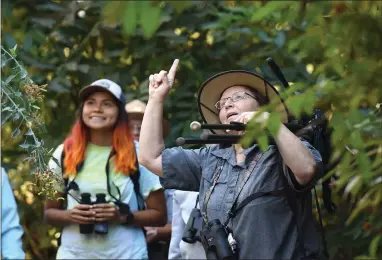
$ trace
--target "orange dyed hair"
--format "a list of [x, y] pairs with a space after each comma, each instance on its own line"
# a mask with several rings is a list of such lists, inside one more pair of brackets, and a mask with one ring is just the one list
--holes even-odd
[[[115, 171], [128, 176], [136, 171], [136, 155], [134, 142], [128, 126], [127, 115], [122, 105], [118, 102], [119, 108], [119, 114], [117, 123], [114, 129], [112, 144], [112, 148], [115, 153], [114, 158]], [[79, 118], [75, 123], [69, 136], [64, 142], [65, 160], [64, 158], [65, 173], [64, 177], [75, 176], [77, 173], [76, 166], [85, 160], [85, 152], [90, 136], [89, 130], [82, 120], [82, 115], [83, 105], [81, 105], [79, 112]]]

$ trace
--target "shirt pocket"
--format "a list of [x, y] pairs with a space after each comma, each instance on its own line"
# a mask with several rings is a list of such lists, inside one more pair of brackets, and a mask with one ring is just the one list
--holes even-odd
[[[207, 209], [210, 210], [215, 210], [219, 211], [221, 209], [225, 195], [228, 189], [228, 185], [227, 183], [228, 179], [228, 175], [224, 171], [224, 167], [223, 170], [220, 174], [219, 179], [218, 179], [214, 188], [211, 194], [207, 205]], [[208, 198], [208, 195], [213, 185], [213, 181], [214, 175], [216, 171], [216, 166], [212, 166], [204, 170], [203, 176], [203, 180], [205, 189], [205, 193], [203, 205], [202, 207], [204, 207], [204, 203], [206, 203]]]

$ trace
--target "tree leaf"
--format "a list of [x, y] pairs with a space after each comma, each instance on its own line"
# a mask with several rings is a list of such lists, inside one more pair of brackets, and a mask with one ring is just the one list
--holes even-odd
[[20, 113], [17, 111], [14, 116], [13, 119], [13, 121], [16, 121], [20, 119]]
[[19, 128], [17, 128], [13, 131], [12, 136], [14, 138], [18, 136], [19, 136], [20, 132], [21, 132]]
[[140, 23], [142, 27], [144, 35], [146, 38], [150, 38], [155, 32], [158, 28], [160, 24], [160, 20], [161, 10], [159, 6], [153, 6], [151, 2], [147, 1], [142, 1], [144, 2], [141, 2]]
[[20, 74], [20, 78], [23, 79], [28, 75], [28, 73], [26, 69], [24, 68], [23, 67]]
[[281, 1], [270, 1], [264, 6], [257, 9], [253, 15], [251, 19], [253, 21], [259, 21], [263, 19], [267, 16], [273, 14], [271, 13], [275, 12], [285, 6], [285, 3]]
[[382, 245], [382, 235], [377, 235], [379, 236], [374, 237], [371, 243], [370, 242], [369, 251], [370, 256], [377, 259], [378, 255], [378, 250]]
[[1, 68], [4, 68], [6, 66], [7, 62], [7, 58], [5, 54], [2, 54], [1, 57]]
[[263, 134], [256, 138], [256, 139], [261, 150], [264, 152], [268, 149], [269, 144], [269, 140], [268, 135], [264, 134]]
[[128, 3], [123, 1], [108, 1], [108, 2], [105, 6], [102, 11], [102, 16], [104, 24], [105, 24], [111, 27], [115, 28], [119, 22], [124, 21], [126, 17], [125, 15], [127, 14], [126, 11], [127, 6], [131, 3], [135, 3], [135, 1], [132, 1]]
[[3, 107], [1, 111], [3, 112], [6, 111], [13, 111], [12, 107], [8, 106], [4, 108]]
[[31, 19], [30, 17], [31, 22], [32, 22], [45, 28], [52, 29], [56, 23], [56, 20], [51, 18], [36, 17], [32, 17]]
[[8, 84], [15, 78], [16, 74], [11, 74], [10, 77], [9, 75], [5, 81], [6, 84]]
[[169, 2], [173, 7], [174, 5], [174, 8], [177, 14], [181, 14], [184, 10], [191, 6], [193, 4], [189, 1], [173, 1]]
[[269, 131], [272, 136], [276, 136], [279, 129], [280, 129], [281, 123], [281, 117], [279, 113], [277, 112], [272, 112], [269, 117], [267, 126]]
[[11, 52], [12, 56], [16, 56], [16, 54], [17, 44], [15, 44], [13, 48], [10, 49], [10, 54]]
[[13, 111], [10, 112], [6, 114], [8, 115], [4, 116], [2, 113], [1, 118], [1, 125], [3, 125], [11, 118], [14, 113]]
[[25, 149], [27, 149], [32, 145], [28, 144], [20, 144], [19, 146]]
[[30, 129], [24, 134], [28, 136], [34, 135], [34, 133], [32, 129]]
[[51, 11], [60, 13], [64, 13], [64, 12], [68, 11], [67, 8], [66, 8], [61, 5], [54, 3], [45, 3], [47, 4], [43, 4], [36, 6], [36, 9], [42, 11]]
[[27, 33], [24, 38], [23, 44], [22, 48], [26, 51], [30, 50], [31, 46], [32, 48], [33, 42], [33, 38], [31, 33]]
[[132, 2], [127, 2], [127, 3], [124, 10], [123, 27], [125, 33], [128, 35], [132, 34], [135, 30], [137, 25], [137, 21], [139, 9], [137, 7], [140, 2], [130, 1]]

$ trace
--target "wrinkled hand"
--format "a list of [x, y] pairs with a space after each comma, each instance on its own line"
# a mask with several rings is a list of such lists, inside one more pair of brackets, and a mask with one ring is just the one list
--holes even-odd
[[146, 243], [148, 244], [155, 241], [156, 239], [157, 233], [158, 235], [158, 230], [154, 227], [144, 227], [144, 228], [146, 231]]
[[150, 75], [149, 80], [149, 94], [150, 98], [157, 98], [161, 101], [163, 101], [168, 94], [170, 90], [174, 83], [176, 71], [179, 61], [178, 59], [175, 59], [169, 71], [169, 72], [162, 70], [160, 72], [153, 75]]
[[93, 205], [93, 209], [95, 212], [95, 221], [98, 222], [102, 222], [119, 223], [121, 218], [121, 217], [119, 209], [113, 204], [103, 203], [101, 204], [95, 204]]
[[72, 223], [81, 224], [90, 224], [95, 222], [95, 212], [93, 209], [92, 205], [78, 204], [74, 207], [74, 208], [70, 210], [70, 218]]
[[[233, 121], [235, 122], [244, 123], [242, 124], [247, 124], [251, 119], [256, 117], [255, 121], [258, 123], [263, 123], [267, 121], [269, 117], [270, 114], [267, 112], [262, 112], [254, 111], [252, 112], [244, 112], [238, 115], [238, 117]], [[240, 135], [245, 133], [245, 131], [239, 131], [236, 133]], [[230, 130], [227, 130], [227, 132], [230, 132]]]

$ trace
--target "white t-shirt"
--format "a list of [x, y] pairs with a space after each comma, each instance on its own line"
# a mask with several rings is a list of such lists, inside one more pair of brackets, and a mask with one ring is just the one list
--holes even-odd
[[182, 240], [182, 235], [192, 210], [195, 205], [197, 197], [199, 193], [195, 192], [176, 190], [173, 195], [173, 210], [172, 227], [172, 231], [168, 259], [206, 259], [206, 255], [201, 243], [197, 241], [196, 243], [192, 244], [187, 243]]
[[[64, 227], [61, 238], [61, 245], [58, 250], [57, 255], [57, 259], [141, 259], [147, 259], [147, 248], [144, 234], [142, 228], [124, 225], [109, 224], [108, 234], [104, 235], [92, 234], [80, 234], [78, 224], [72, 224]], [[112, 147], [99, 146], [89, 143], [86, 150], [86, 158], [82, 169], [75, 179], [79, 187], [79, 191], [70, 190], [70, 194], [79, 199], [81, 193], [86, 192], [91, 193], [93, 202], [96, 200], [95, 193], [105, 193], [107, 201], [111, 200], [107, 190], [105, 167]], [[110, 183], [111, 193], [117, 198], [119, 198], [118, 192], [115, 186], [118, 186], [121, 196], [120, 200], [125, 203], [129, 204], [131, 211], [138, 210], [137, 200], [132, 180], [123, 174], [114, 172], [114, 163], [112, 158], [110, 161]], [[162, 188], [158, 177], [139, 164], [140, 176], [139, 180], [140, 186], [140, 191], [145, 200], [149, 196], [150, 192], [158, 190]], [[67, 209], [72, 209], [79, 203], [69, 195], [67, 197]], [[61, 168], [51, 159], [48, 166], [57, 174], [61, 174]], [[55, 151], [53, 155], [59, 162], [63, 148], [62, 144]], [[135, 142], [136, 150], [138, 154], [138, 143]], [[73, 180], [72, 176], [69, 180], [69, 182]]]

